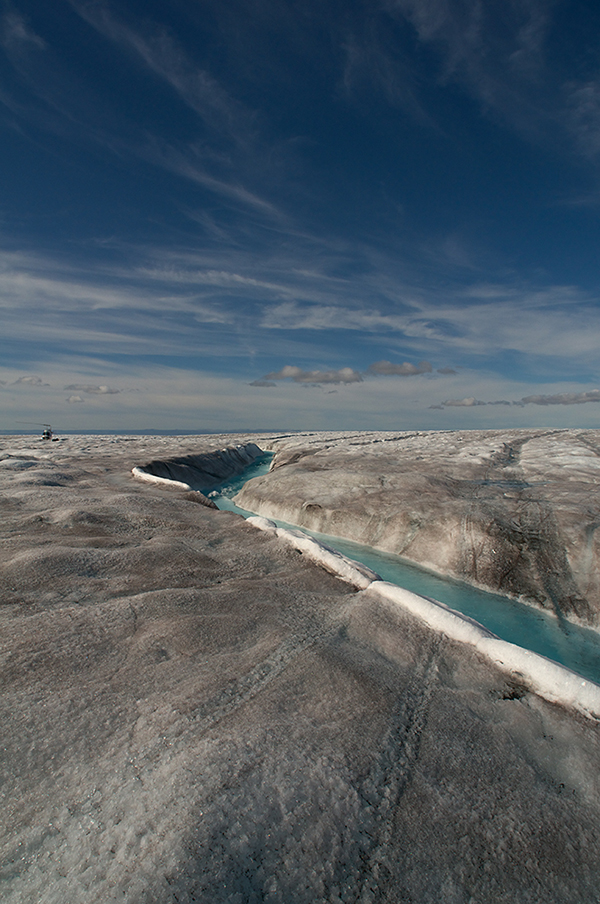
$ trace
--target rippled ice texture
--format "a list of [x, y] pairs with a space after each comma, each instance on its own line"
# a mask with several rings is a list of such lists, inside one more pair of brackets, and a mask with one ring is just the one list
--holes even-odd
[[[260, 902], [405, 901], [499, 904], [595, 901], [600, 877], [597, 853], [600, 846], [599, 740], [597, 723], [546, 702], [463, 646], [453, 644], [388, 602], [338, 581], [291, 548], [232, 514], [199, 506], [196, 493], [135, 482], [130, 468], [158, 458], [224, 448], [232, 437], [132, 438], [72, 437], [50, 446], [17, 438], [0, 440], [0, 456], [24, 466], [1, 468], [0, 618], [2, 767], [1, 898], [6, 902], [171, 904], [175, 902]], [[251, 437], [264, 449], [269, 438]]]

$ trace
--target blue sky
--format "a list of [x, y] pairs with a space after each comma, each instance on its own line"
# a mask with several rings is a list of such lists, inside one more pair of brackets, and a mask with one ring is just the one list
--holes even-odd
[[56, 430], [170, 430], [441, 429], [515, 426], [594, 427], [600, 423], [600, 219], [600, 5], [562, 0], [122, 0], [0, 0], [0, 142], [2, 189], [0, 196], [0, 429], [12, 432], [20, 421], [51, 422]]

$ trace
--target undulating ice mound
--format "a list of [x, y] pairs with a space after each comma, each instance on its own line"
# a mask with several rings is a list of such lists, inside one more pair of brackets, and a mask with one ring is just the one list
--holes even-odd
[[302, 904], [360, 901], [477, 904], [596, 902], [600, 878], [600, 723], [530, 692], [528, 682], [506, 673], [470, 643], [456, 644], [447, 628], [434, 630], [374, 584], [356, 591], [369, 574], [356, 575], [331, 556], [325, 566], [352, 579], [348, 584], [315, 566], [318, 548], [280, 541], [271, 531], [258, 531], [238, 516], [200, 506], [187, 487], [165, 492], [129, 478], [134, 463], [204, 453], [252, 440], [265, 449], [273, 437], [68, 437], [50, 447], [0, 437], [0, 457], [33, 464], [0, 468], [0, 609], [2, 808], [0, 836], [0, 894], [3, 904], [184, 902]]

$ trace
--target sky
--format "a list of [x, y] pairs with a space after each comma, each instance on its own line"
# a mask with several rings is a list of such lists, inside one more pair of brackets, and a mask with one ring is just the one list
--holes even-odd
[[594, 0], [65, 0], [0, 0], [0, 431], [9, 433], [50, 422], [56, 432], [188, 432], [598, 427], [600, 421], [600, 5]]

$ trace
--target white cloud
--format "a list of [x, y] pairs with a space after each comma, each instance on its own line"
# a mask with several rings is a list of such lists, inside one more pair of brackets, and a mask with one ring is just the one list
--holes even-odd
[[216, 287], [269, 290], [277, 294], [290, 293], [289, 287], [282, 284], [278, 284], [246, 276], [233, 272], [218, 270], [200, 270], [192, 268], [187, 270], [166, 267], [162, 269], [139, 268], [136, 272], [140, 276], [148, 277], [161, 281], [161, 282], [216, 286]]
[[[600, 307], [597, 297], [571, 286], [530, 287], [487, 283], [441, 295], [434, 287], [416, 289], [393, 276], [385, 259], [354, 280], [343, 280], [294, 267], [308, 249], [297, 249], [298, 258], [288, 252], [258, 264], [249, 253], [223, 250], [212, 258], [213, 266], [206, 266], [211, 254], [163, 252], [158, 248], [131, 250], [144, 261], [127, 267], [80, 268], [38, 255], [7, 253], [0, 255], [0, 302], [4, 339], [43, 343], [46, 348], [74, 346], [89, 352], [136, 354], [202, 355], [232, 357], [273, 353], [272, 329], [291, 333], [277, 341], [277, 354], [309, 360], [314, 354], [307, 336], [292, 337], [300, 331], [338, 332], [342, 328], [365, 334], [365, 341], [380, 352], [397, 348], [399, 363], [388, 366], [401, 376], [404, 356], [428, 360], [434, 355], [472, 365], [473, 359], [498, 358], [507, 352], [525, 355], [530, 372], [535, 372], [538, 360], [546, 376], [550, 359], [558, 373], [597, 368], [597, 336], [600, 332]], [[315, 301], [279, 301], [285, 296], [312, 296]], [[360, 300], [378, 296], [382, 309]], [[380, 373], [389, 365], [377, 364]]]
[[303, 370], [299, 367], [291, 365], [286, 365], [280, 371], [267, 374], [263, 380], [267, 381], [291, 379], [294, 383], [302, 383], [314, 385], [321, 384], [345, 384], [362, 382], [363, 379], [360, 373], [349, 367], [345, 367], [338, 370], [322, 371], [307, 371]]
[[39, 386], [46, 385], [40, 377], [35, 375], [26, 375], [20, 377], [14, 381], [14, 385], [22, 384], [34, 386]]
[[496, 354], [503, 350], [523, 352], [531, 361], [537, 354], [559, 358], [597, 358], [597, 335], [600, 328], [600, 310], [596, 298], [571, 286], [554, 286], [547, 289], [532, 290], [509, 287], [504, 298], [499, 291], [495, 300], [468, 303], [465, 298], [453, 299], [442, 305], [436, 305], [433, 299], [419, 302], [420, 316], [407, 319], [405, 334], [414, 338], [425, 337], [439, 350], [451, 348], [481, 355]]
[[[250, 385], [265, 385], [264, 381], [284, 380], [289, 379], [296, 383], [315, 384], [346, 384], [363, 382], [363, 374], [349, 367], [345, 367], [338, 370], [322, 371], [306, 371], [295, 365], [286, 365], [281, 370], [267, 374], [262, 382], [256, 382]], [[397, 364], [384, 360], [371, 364], [365, 375], [380, 376], [411, 376], [432, 373], [433, 369], [429, 362], [423, 360], [416, 365], [408, 362]]]
[[422, 361], [417, 365], [407, 362], [400, 364], [395, 364], [386, 360], [382, 360], [374, 363], [369, 366], [368, 371], [370, 374], [381, 375], [389, 375], [406, 376], [417, 375], [425, 373], [431, 373], [433, 369], [431, 364], [426, 361]]
[[95, 395], [111, 395], [120, 393], [122, 390], [111, 388], [105, 385], [91, 385], [71, 384], [64, 387], [64, 391], [78, 391]]
[[474, 397], [468, 397], [461, 399], [451, 399], [447, 400], [442, 403], [442, 407], [474, 407], [483, 406], [487, 404], [486, 402], [479, 400]]

